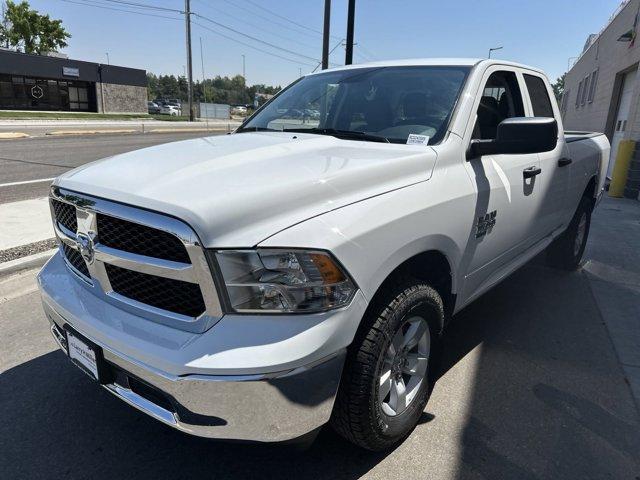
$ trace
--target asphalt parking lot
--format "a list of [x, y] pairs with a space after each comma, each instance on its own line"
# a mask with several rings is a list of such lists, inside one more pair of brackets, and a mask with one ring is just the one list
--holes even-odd
[[71, 169], [101, 158], [155, 145], [187, 139], [221, 134], [223, 132], [174, 132], [170, 133], [146, 134], [117, 134], [74, 136], [44, 136], [14, 140], [0, 140], [0, 169], [2, 173], [0, 183], [0, 204], [47, 196], [49, 191], [50, 179]]
[[[392, 452], [372, 453], [359, 450], [326, 429], [306, 452], [287, 447], [223, 443], [190, 437], [164, 426], [125, 405], [94, 384], [59, 352], [48, 330], [35, 288], [35, 270], [0, 281], [0, 477], [10, 479], [70, 478], [113, 479], [247, 478], [498, 479], [640, 479], [640, 419], [629, 381], [638, 367], [634, 353], [640, 306], [640, 202], [607, 200], [596, 213], [584, 268], [573, 274], [550, 269], [535, 260], [454, 318], [445, 336], [440, 378], [419, 425], [409, 439]], [[625, 334], [614, 330], [633, 320]]]

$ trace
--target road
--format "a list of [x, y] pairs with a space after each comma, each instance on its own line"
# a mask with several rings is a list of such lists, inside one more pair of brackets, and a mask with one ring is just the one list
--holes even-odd
[[[70, 169], [95, 160], [117, 154], [154, 145], [209, 135], [203, 132], [196, 133], [174, 133], [107, 135], [44, 137], [38, 137], [14, 140], [0, 140], [0, 203], [12, 202], [46, 196], [48, 192], [49, 180], [32, 183], [21, 183], [52, 178]], [[14, 186], [6, 184], [20, 183]]]
[[[615, 321], [637, 325], [640, 285], [638, 207], [628, 202], [632, 213], [625, 217], [617, 204], [609, 203], [597, 213], [583, 271], [568, 273], [546, 268], [539, 260], [528, 265], [455, 317], [445, 333], [440, 378], [418, 428], [402, 445], [388, 453], [371, 453], [356, 449], [326, 428], [308, 451], [300, 452], [280, 446], [223, 443], [190, 437], [159, 424], [104, 392], [68, 361], [52, 340], [35, 289], [35, 271], [0, 280], [0, 471], [5, 478], [137, 479], [211, 478], [382, 479], [635, 479], [640, 475], [640, 418], [620, 363], [625, 360], [609, 334]], [[629, 354], [637, 356], [638, 347], [632, 348], [633, 329], [623, 334]], [[608, 296], [605, 310], [595, 299]]]

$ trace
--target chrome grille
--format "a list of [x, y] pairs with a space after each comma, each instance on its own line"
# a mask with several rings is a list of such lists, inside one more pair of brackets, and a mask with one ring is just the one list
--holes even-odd
[[58, 223], [72, 232], [77, 232], [77, 222], [75, 208], [73, 205], [56, 200], [52, 200], [52, 204], [54, 213], [54, 218]]
[[188, 316], [196, 317], [204, 312], [206, 308], [198, 285], [191, 283], [141, 273], [107, 264], [105, 266], [111, 286], [115, 292], [131, 299], [162, 309]]
[[85, 277], [89, 279], [90, 275], [87, 266], [79, 251], [65, 243], [62, 243], [63, 252], [67, 260], [71, 265], [74, 268]]
[[[188, 331], [202, 332], [219, 320], [222, 315], [219, 299], [204, 251], [192, 229], [181, 221], [161, 214], [124, 205], [54, 187], [51, 192], [51, 205], [55, 231], [67, 262], [76, 274], [87, 277], [83, 285], [108, 302], [145, 318]], [[71, 230], [74, 219], [76, 228]], [[68, 212], [74, 213], [73, 220]]]
[[172, 234], [149, 227], [110, 216], [97, 214], [97, 228], [100, 233], [99, 241], [102, 245], [132, 253], [179, 262], [190, 263], [190, 259], [182, 242]]

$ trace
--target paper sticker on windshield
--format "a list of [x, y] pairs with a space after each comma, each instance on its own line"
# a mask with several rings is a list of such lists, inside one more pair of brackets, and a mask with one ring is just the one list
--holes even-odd
[[416, 134], [409, 134], [406, 144], [411, 145], [427, 145], [429, 140], [429, 136]]

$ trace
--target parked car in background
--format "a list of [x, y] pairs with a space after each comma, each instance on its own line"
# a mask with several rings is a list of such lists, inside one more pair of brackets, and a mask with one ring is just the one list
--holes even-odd
[[248, 111], [247, 107], [243, 106], [235, 106], [231, 108], [231, 113], [235, 115], [246, 115]]
[[181, 114], [181, 109], [179, 106], [166, 103], [160, 107], [160, 113], [162, 114], [174, 116], [180, 116]]
[[[350, 66], [308, 75], [281, 92], [231, 135], [172, 143], [123, 154], [64, 173], [53, 182], [50, 202], [59, 249], [37, 276], [49, 327], [68, 357], [110, 393], [167, 425], [194, 435], [235, 440], [285, 441], [309, 434], [328, 422], [349, 441], [371, 450], [389, 449], [406, 439], [420, 419], [433, 388], [435, 366], [443, 349], [442, 334], [450, 318], [541, 252], [552, 266], [577, 270], [588, 238], [591, 214], [603, 192], [609, 153], [608, 139], [601, 133], [565, 132], [551, 86], [541, 70], [514, 63], [482, 59], [423, 59]], [[304, 111], [320, 111], [317, 120], [311, 122]], [[73, 416], [73, 402], [57, 406]]]
[[161, 112], [161, 107], [156, 103], [152, 101], [148, 101], [147, 103], [148, 109], [148, 113], [151, 114], [160, 114]]

